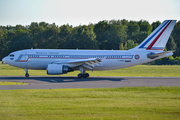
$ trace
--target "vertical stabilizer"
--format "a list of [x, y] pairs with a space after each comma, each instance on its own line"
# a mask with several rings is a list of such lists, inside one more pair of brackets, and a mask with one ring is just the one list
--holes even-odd
[[134, 50], [164, 50], [165, 47], [171, 33], [176, 22], [176, 20], [166, 20], [156, 28], [143, 42], [139, 45], [136, 47], [132, 49]]

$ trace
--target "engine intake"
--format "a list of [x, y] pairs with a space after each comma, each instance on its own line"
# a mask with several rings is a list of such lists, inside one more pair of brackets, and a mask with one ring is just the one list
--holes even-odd
[[65, 74], [68, 72], [74, 71], [75, 70], [67, 66], [59, 64], [48, 64], [47, 69], [47, 74], [52, 75]]

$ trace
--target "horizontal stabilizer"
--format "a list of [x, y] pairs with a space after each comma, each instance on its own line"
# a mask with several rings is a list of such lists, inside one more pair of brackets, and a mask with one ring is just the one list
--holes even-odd
[[151, 59], [152, 59], [162, 56], [166, 55], [166, 54], [174, 52], [173, 50], [169, 51], [165, 51], [160, 53], [150, 53], [146, 56]]

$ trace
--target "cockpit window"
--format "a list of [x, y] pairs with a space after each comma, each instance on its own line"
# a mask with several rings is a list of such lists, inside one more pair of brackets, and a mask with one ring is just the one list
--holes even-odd
[[10, 54], [10, 57], [14, 57], [14, 54]]

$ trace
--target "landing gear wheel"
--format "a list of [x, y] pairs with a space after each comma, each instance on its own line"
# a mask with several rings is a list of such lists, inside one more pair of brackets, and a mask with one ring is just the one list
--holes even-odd
[[29, 77], [29, 74], [27, 73], [26, 72], [25, 77]]
[[78, 74], [78, 78], [82, 78], [82, 74]]
[[89, 77], [89, 75], [90, 74], [86, 73], [86, 76]]

